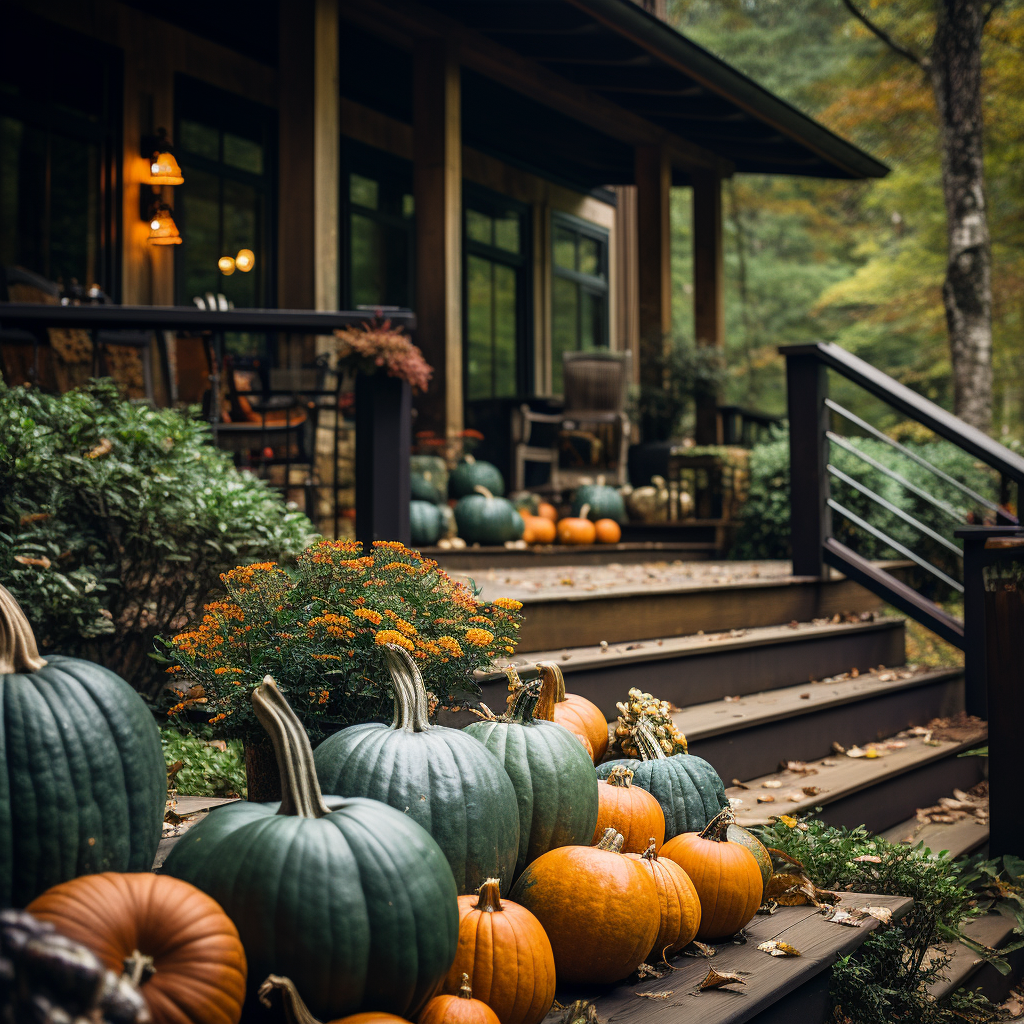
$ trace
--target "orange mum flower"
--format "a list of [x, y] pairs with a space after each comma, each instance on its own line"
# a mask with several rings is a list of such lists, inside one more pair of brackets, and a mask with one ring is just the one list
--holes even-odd
[[414, 651], [414, 644], [405, 636], [396, 630], [386, 629], [377, 632], [374, 637], [375, 643], [379, 645], [394, 644], [410, 651]]
[[471, 628], [467, 630], [465, 637], [466, 641], [475, 645], [483, 647], [488, 645], [494, 640], [494, 634], [484, 629], [476, 628]]
[[520, 601], [510, 598], [501, 597], [494, 600], [493, 604], [498, 607], [510, 611], [518, 611], [522, 609], [523, 605]]
[[377, 612], [369, 608], [361, 607], [353, 610], [353, 615], [359, 618], [365, 619], [374, 625], [379, 625], [382, 621], [383, 617]]

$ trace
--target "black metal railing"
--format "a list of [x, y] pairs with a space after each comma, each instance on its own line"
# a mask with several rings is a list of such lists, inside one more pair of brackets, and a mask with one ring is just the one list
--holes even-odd
[[[224, 378], [233, 375], [229, 358], [225, 358], [225, 336], [237, 332], [274, 336], [321, 336], [374, 319], [375, 310], [331, 311], [241, 309], [205, 310], [196, 308], [99, 305], [62, 306], [22, 303], [0, 303], [0, 344], [27, 347], [27, 378], [40, 377], [40, 356], [50, 345], [50, 329], [71, 329], [89, 332], [94, 354], [94, 373], [105, 345], [145, 343], [144, 367], [147, 395], [152, 398], [148, 337], [154, 340], [165, 380], [172, 379], [166, 332], [180, 332], [206, 339], [208, 389], [204, 409], [214, 443], [233, 452], [242, 465], [276, 481], [287, 497], [292, 490], [329, 490], [334, 533], [338, 536], [339, 388], [327, 386], [322, 374], [315, 381], [269, 376], [254, 391], [237, 396]], [[409, 456], [411, 437], [409, 386], [403, 382], [379, 374], [356, 378], [354, 467], [358, 483], [355, 494], [356, 536], [365, 543], [375, 539], [409, 540]], [[319, 482], [312, 473], [295, 489], [291, 474], [299, 454], [307, 463], [316, 458], [316, 419], [330, 408], [334, 420], [333, 480]], [[224, 403], [244, 401], [253, 416], [249, 422], [225, 422]], [[388, 309], [387, 316], [394, 323], [415, 330], [415, 315], [409, 311]]]

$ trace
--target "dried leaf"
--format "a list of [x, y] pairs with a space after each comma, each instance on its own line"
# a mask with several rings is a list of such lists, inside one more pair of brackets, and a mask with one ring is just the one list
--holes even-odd
[[741, 695], [737, 695], [733, 696], [724, 696], [724, 702], [737, 702], [741, 700]]
[[803, 693], [799, 695], [799, 698], [803, 700], [809, 699], [812, 695], [809, 693]]
[[737, 778], [733, 778], [731, 784], [733, 786], [745, 790], [751, 788], [746, 784]]
[[[683, 955], [690, 956], [699, 956], [709, 960], [717, 954], [717, 949], [715, 946], [706, 944], [694, 939], [685, 951]], [[689, 948], [693, 946], [693, 951]]]
[[98, 445], [85, 454], [85, 457], [89, 459], [95, 459], [107, 454], [113, 449], [113, 445], [110, 439], [102, 438]]
[[845, 748], [835, 740], [832, 744], [832, 749], [835, 753], [842, 754], [846, 752], [846, 748]]
[[865, 758], [870, 759], [877, 758], [885, 756], [885, 752], [874, 745], [870, 745], [865, 750], [864, 754]]
[[774, 914], [778, 909], [778, 903], [769, 899], [759, 907], [756, 913], [759, 915], [770, 916]]
[[780, 762], [780, 771], [788, 771], [799, 774], [816, 774], [818, 769], [804, 762], [792, 760]]
[[805, 796], [812, 797], [820, 794], [822, 791], [819, 787], [815, 786], [802, 786], [802, 792]]
[[39, 567], [45, 569], [49, 569], [51, 565], [50, 560], [45, 556], [38, 557], [33, 557], [21, 555], [16, 555], [13, 560], [22, 565]]
[[799, 823], [797, 819], [788, 815], [780, 815], [779, 820], [788, 827], [795, 828]]
[[784, 794], [783, 799], [792, 802], [801, 802], [804, 798], [803, 790], [796, 790], [794, 789]]
[[776, 957], [796, 957], [802, 955], [796, 948], [781, 940], [769, 940], [758, 945], [757, 949]]
[[734, 797], [729, 797], [729, 803], [731, 808], [737, 808], [743, 806], [744, 802], [742, 798]]
[[854, 863], [867, 863], [880, 864], [882, 861], [881, 856], [865, 854], [854, 858]]
[[762, 783], [762, 788], [770, 789], [774, 789], [781, 788], [783, 784], [782, 781], [775, 779], [771, 779]]
[[822, 766], [830, 767], [835, 766], [839, 764], [839, 762], [833, 759], [825, 759], [820, 762]]
[[862, 922], [847, 910], [843, 909], [838, 909], [827, 918], [834, 923], [851, 927], [860, 927]]
[[738, 974], [730, 972], [718, 972], [714, 968], [710, 968], [708, 974], [701, 982], [699, 986], [700, 991], [719, 988], [725, 985], [736, 984], [745, 984], [745, 981]]
[[863, 908], [861, 912], [867, 916], [874, 918], [884, 924], [889, 924], [892, 919], [892, 913], [889, 908], [879, 907], [869, 907]]
[[641, 998], [656, 999], [667, 999], [673, 995], [673, 990], [665, 990], [667, 991], [643, 992], [635, 992], [636, 996]]
[[645, 963], [641, 963], [635, 972], [639, 981], [649, 977], [659, 979], [665, 976], [665, 972], [656, 970], [652, 965]]
[[757, 794], [756, 800], [758, 804], [767, 803], [775, 803], [775, 797], [769, 794]]

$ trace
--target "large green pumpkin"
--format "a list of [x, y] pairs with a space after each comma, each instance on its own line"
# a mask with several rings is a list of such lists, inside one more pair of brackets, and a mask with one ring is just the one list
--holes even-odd
[[435, 545], [442, 534], [443, 526], [442, 516], [438, 505], [425, 500], [411, 500], [410, 505], [410, 539], [413, 546], [418, 547]]
[[460, 894], [476, 892], [486, 879], [498, 877], [506, 891], [511, 885], [518, 850], [519, 820], [516, 792], [501, 762], [481, 743], [463, 730], [435, 726], [428, 721], [426, 692], [418, 667], [404, 649], [390, 644], [384, 648], [394, 689], [394, 720], [391, 726], [373, 723], [355, 725], [334, 734], [318, 747], [313, 755], [321, 788], [326, 792], [377, 799], [407, 813], [434, 837], [449, 862]]
[[577, 738], [560, 724], [533, 719], [533, 711], [540, 696], [541, 683], [535, 682], [519, 688], [508, 712], [498, 720], [473, 723], [464, 730], [484, 743], [503, 764], [515, 788], [519, 807], [519, 844], [516, 868], [517, 877], [528, 864], [547, 851], [562, 846], [591, 844], [597, 821], [599, 799], [596, 773], [591, 758]]
[[23, 907], [48, 888], [83, 874], [150, 870], [160, 841], [168, 780], [157, 725], [142, 699], [124, 680], [102, 666], [65, 656], [40, 657], [28, 620], [12, 595], [0, 585], [0, 907]]
[[478, 486], [477, 493], [461, 498], [454, 509], [459, 535], [469, 543], [478, 543], [484, 545], [499, 545], [511, 540], [518, 540], [522, 535], [526, 524], [511, 502], [503, 498], [493, 496], [484, 486]]
[[413, 455], [410, 460], [411, 498], [436, 503], [442, 501], [447, 495], [449, 474], [445, 460], [437, 456]]
[[413, 1019], [438, 986], [454, 959], [458, 938], [457, 896], [451, 871], [435, 840], [409, 816], [375, 800], [323, 797], [317, 782], [312, 750], [305, 730], [269, 676], [253, 693], [254, 710], [273, 742], [282, 781], [282, 802], [265, 804], [242, 801], [220, 807], [190, 829], [171, 851], [163, 870], [193, 884], [217, 900], [235, 924], [245, 948], [251, 982], [256, 986], [269, 974], [286, 975], [295, 981], [316, 1016], [327, 1021], [372, 1008]]
[[497, 467], [488, 462], [475, 460], [472, 455], [467, 455], [461, 463], [451, 472], [448, 483], [450, 498], [460, 498], [473, 494], [478, 486], [482, 486], [494, 495], [503, 496], [505, 488], [504, 478]]
[[627, 516], [623, 497], [616, 489], [605, 484], [602, 476], [596, 484], [581, 485], [575, 493], [572, 505], [573, 515], [578, 517], [583, 506], [589, 506], [588, 518], [594, 521], [609, 518], [620, 524], [627, 522]]
[[722, 780], [709, 762], [697, 756], [684, 753], [666, 756], [646, 721], [642, 719], [633, 734], [642, 759], [622, 759], [605, 762], [597, 767], [599, 778], [606, 779], [614, 767], [621, 766], [633, 771], [633, 785], [651, 793], [661, 804], [666, 820], [665, 841], [684, 832], [702, 831], [722, 809], [729, 806]]

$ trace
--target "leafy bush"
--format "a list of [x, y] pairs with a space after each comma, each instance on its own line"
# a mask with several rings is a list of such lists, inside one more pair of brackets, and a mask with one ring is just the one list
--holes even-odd
[[174, 787], [180, 796], [246, 797], [246, 778], [241, 741], [234, 740], [211, 740], [200, 734], [183, 733], [172, 725], [165, 725], [161, 730], [161, 739], [165, 761], [169, 771], [181, 761], [181, 765], [174, 777]]
[[173, 674], [180, 682], [168, 713], [184, 721], [201, 714], [219, 735], [258, 739], [263, 735], [251, 705], [251, 692], [270, 673], [314, 735], [326, 724], [339, 725], [391, 718], [393, 698], [382, 645], [395, 644], [408, 650], [418, 661], [434, 706], [458, 693], [479, 692], [471, 673], [490, 664], [495, 656], [512, 654], [517, 644], [521, 603], [510, 598], [481, 603], [464, 584], [453, 582], [435, 563], [395, 542], [376, 542], [367, 556], [358, 542], [322, 540], [300, 555], [292, 575], [273, 562], [236, 568], [222, 577], [227, 599], [207, 605], [202, 620], [165, 643]]
[[24, 607], [43, 649], [101, 661], [141, 690], [155, 691], [164, 681], [149, 658], [155, 635], [178, 629], [202, 602], [222, 571], [249, 560], [293, 557], [308, 544], [313, 527], [302, 514], [287, 511], [281, 500], [262, 482], [234, 468], [229, 455], [211, 446], [205, 423], [175, 410], [154, 410], [120, 400], [112, 381], [99, 381], [59, 397], [27, 388], [9, 388], [0, 381], [0, 577]]

